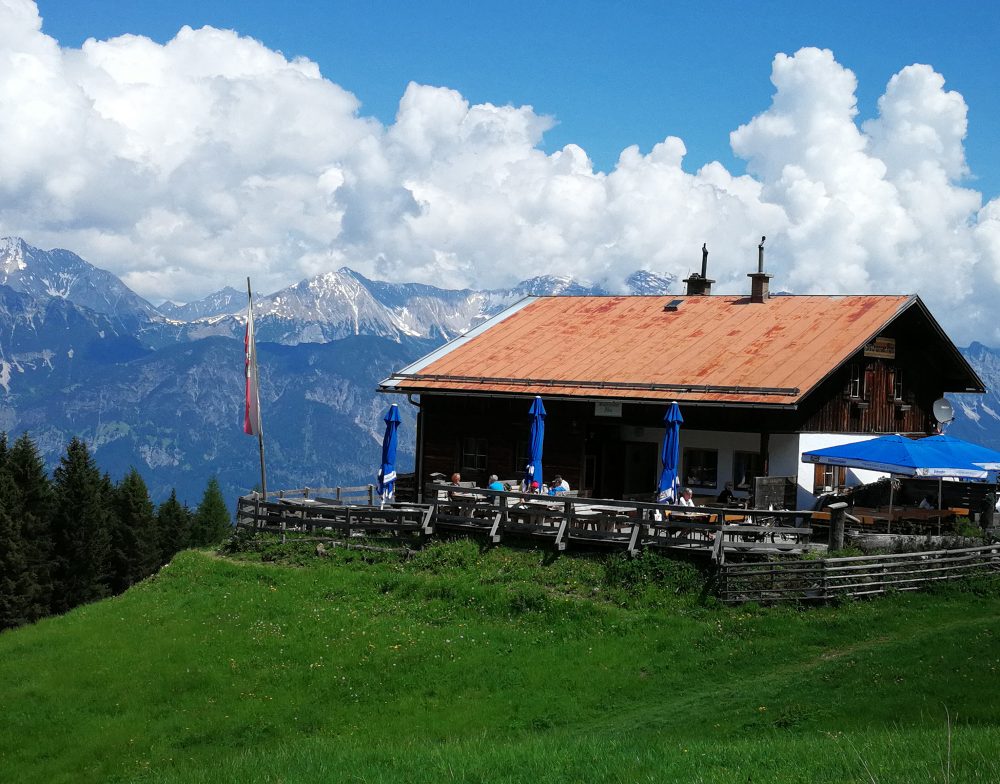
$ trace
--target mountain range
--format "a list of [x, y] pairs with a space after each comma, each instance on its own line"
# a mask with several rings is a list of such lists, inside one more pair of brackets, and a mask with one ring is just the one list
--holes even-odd
[[[246, 294], [230, 287], [184, 306], [169, 302], [156, 307], [127, 288], [117, 277], [64, 250], [42, 251], [17, 238], [0, 239], [0, 428], [14, 435], [28, 430], [52, 467], [72, 435], [82, 436], [94, 447], [100, 465], [116, 478], [134, 464], [144, 475], [154, 498], [162, 498], [173, 488], [190, 503], [196, 503], [208, 475], [215, 474], [229, 498], [260, 484], [256, 440], [242, 435], [243, 367]], [[379, 460], [386, 398], [374, 392], [377, 382], [410, 361], [530, 294], [598, 294], [607, 290], [562, 277], [535, 277], [507, 290], [450, 290], [420, 284], [373, 281], [345, 267], [254, 299], [269, 487], [356, 485], [370, 483]], [[666, 293], [674, 279], [642, 270], [626, 283], [632, 293]], [[412, 467], [413, 443], [401, 438], [400, 469]], [[402, 434], [415, 432], [415, 413], [402, 403]]]
[[[0, 427], [12, 435], [29, 431], [51, 468], [73, 434], [90, 442], [102, 467], [116, 479], [133, 465], [140, 470], [158, 501], [176, 487], [180, 498], [196, 504], [208, 476], [215, 474], [230, 499], [260, 483], [256, 440], [242, 435], [243, 371], [246, 294], [229, 287], [193, 303], [153, 305], [133, 292], [119, 279], [67, 250], [40, 251], [18, 238], [3, 238], [0, 245]], [[370, 483], [380, 458], [383, 412], [390, 401], [374, 391], [378, 381], [443, 342], [461, 334], [527, 295], [607, 294], [607, 288], [564, 277], [540, 276], [503, 290], [446, 289], [422, 284], [375, 281], [344, 267], [254, 299], [269, 488], [353, 485]], [[990, 394], [952, 396], [957, 418], [947, 432], [1000, 449], [1000, 351], [975, 343], [962, 351], [986, 383]], [[668, 294], [675, 278], [639, 270], [626, 280], [627, 294]], [[400, 471], [412, 467], [415, 417], [412, 407], [398, 400], [401, 412]]]

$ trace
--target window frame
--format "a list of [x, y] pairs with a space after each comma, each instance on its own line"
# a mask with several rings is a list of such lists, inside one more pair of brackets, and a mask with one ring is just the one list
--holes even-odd
[[[763, 475], [763, 458], [759, 451], [745, 450], [734, 450], [733, 455], [732, 475], [733, 489], [748, 492], [754, 488], [754, 480], [758, 477]], [[750, 475], [746, 484], [741, 484], [737, 482], [738, 474], [737, 466], [740, 456], [751, 456], [757, 472]]]
[[[719, 481], [719, 450], [705, 447], [684, 447], [682, 458], [682, 485], [693, 488], [718, 488]], [[692, 472], [691, 457], [692, 453], [701, 453], [706, 456], [711, 455], [714, 459], [714, 469], [712, 482], [706, 481]], [[706, 469], [699, 465], [698, 470], [700, 472]]]
[[[470, 472], [485, 471], [488, 464], [488, 439], [480, 436], [466, 436], [462, 438], [461, 449], [460, 470]], [[469, 462], [471, 456], [473, 461]]]

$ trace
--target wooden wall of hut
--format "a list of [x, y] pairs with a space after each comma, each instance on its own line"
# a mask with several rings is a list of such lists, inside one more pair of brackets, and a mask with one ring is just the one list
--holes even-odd
[[822, 385], [821, 389], [810, 397], [802, 412], [803, 419], [799, 429], [806, 432], [851, 433], [881, 433], [927, 434], [930, 430], [931, 424], [929, 416], [931, 405], [942, 393], [939, 387], [933, 386], [914, 368], [901, 368], [892, 360], [857, 356]]
[[[530, 429], [528, 409], [532, 400], [525, 398], [509, 398], [424, 395], [423, 400], [423, 471], [425, 478], [435, 471], [448, 476], [457, 471], [463, 479], [484, 487], [490, 474], [496, 474], [502, 479], [520, 478], [524, 473]], [[574, 489], [579, 487], [584, 463], [585, 435], [583, 424], [578, 416], [579, 404], [569, 401], [545, 401], [547, 412], [543, 461], [545, 480], [559, 473]], [[475, 444], [467, 443], [474, 438]]]

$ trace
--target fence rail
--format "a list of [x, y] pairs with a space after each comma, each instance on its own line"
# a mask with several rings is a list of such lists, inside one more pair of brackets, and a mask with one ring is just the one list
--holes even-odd
[[916, 590], [936, 582], [958, 579], [979, 572], [1000, 571], [1000, 543], [983, 546], [896, 554], [805, 560], [765, 561], [722, 564], [719, 570], [719, 594], [723, 601], [734, 603], [753, 601], [768, 603], [787, 601], [815, 600], [820, 601], [840, 597], [858, 597], [894, 591]]

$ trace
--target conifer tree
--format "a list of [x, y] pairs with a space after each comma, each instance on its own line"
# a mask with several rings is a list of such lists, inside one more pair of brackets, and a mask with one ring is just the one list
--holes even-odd
[[220, 489], [216, 478], [212, 476], [209, 480], [201, 501], [195, 512], [192, 530], [192, 545], [197, 546], [204, 546], [218, 544], [231, 532], [231, 517]]
[[112, 592], [119, 593], [153, 573], [158, 565], [157, 534], [153, 507], [146, 484], [134, 466], [111, 492], [114, 515], [112, 521], [111, 542]]
[[172, 490], [169, 499], [159, 506], [156, 517], [157, 539], [160, 566], [168, 563], [176, 553], [191, 546], [192, 524], [192, 515], [187, 506], [179, 503], [176, 496], [176, 492]]
[[53, 518], [55, 581], [53, 608], [55, 612], [62, 612], [80, 604], [97, 600], [108, 595], [111, 545], [111, 514], [107, 480], [102, 477], [85, 443], [74, 436], [53, 475], [55, 504]]
[[46, 616], [52, 611], [53, 587], [53, 541], [51, 523], [53, 508], [52, 488], [42, 459], [35, 444], [26, 432], [4, 450], [4, 470], [17, 490], [9, 510], [15, 522], [19, 525], [22, 545], [22, 555], [25, 560], [29, 574], [28, 585], [27, 620], [33, 621]]
[[24, 544], [21, 533], [21, 527], [11, 512], [19, 506], [16, 487], [4, 467], [0, 466], [0, 630], [21, 625], [32, 620], [31, 613], [32, 590], [31, 575], [24, 553]]

